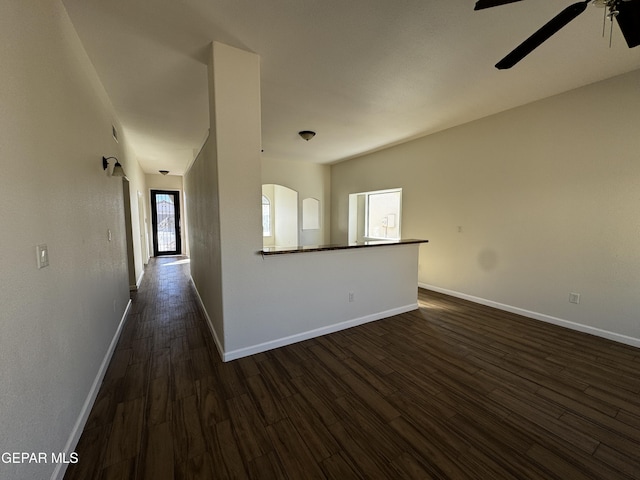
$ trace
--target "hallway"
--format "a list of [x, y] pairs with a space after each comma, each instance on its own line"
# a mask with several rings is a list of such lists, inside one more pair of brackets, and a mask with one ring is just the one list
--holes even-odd
[[[189, 281], [189, 260], [185, 257], [167, 257], [152, 258], [146, 270], [141, 287], [134, 297], [124, 328], [78, 446], [79, 463], [68, 468], [65, 479], [114, 478], [180, 478], [174, 467], [207, 472], [207, 465], [197, 465], [197, 453], [204, 453], [204, 437], [199, 425], [198, 404], [211, 398], [212, 378], [215, 373], [215, 364], [221, 363], [214, 345], [207, 344], [210, 334]], [[187, 459], [196, 457], [188, 468]]]
[[640, 380], [637, 375], [640, 350], [420, 289], [419, 310], [227, 363], [221, 362], [189, 281], [189, 263], [185, 257], [152, 258], [133, 304], [109, 368], [76, 450], [80, 462], [70, 465], [64, 479], [203, 479], [244, 478], [267, 479], [353, 478], [528, 479], [640, 479]]

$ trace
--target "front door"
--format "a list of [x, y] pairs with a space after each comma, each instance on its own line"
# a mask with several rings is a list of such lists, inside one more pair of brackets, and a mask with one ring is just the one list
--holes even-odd
[[175, 191], [151, 190], [151, 196], [153, 239], [154, 251], [156, 256], [163, 255], [178, 255], [182, 253], [181, 248], [180, 221], [179, 192]]

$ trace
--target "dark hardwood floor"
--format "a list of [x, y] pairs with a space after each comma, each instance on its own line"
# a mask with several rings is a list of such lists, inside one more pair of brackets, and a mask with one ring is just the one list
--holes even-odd
[[80, 462], [69, 466], [65, 479], [209, 479], [242, 478], [270, 479], [353, 478], [382, 479], [640, 479], [640, 350], [420, 289], [420, 310], [235, 361], [222, 364], [188, 281], [188, 265], [173, 257], [152, 260], [133, 305], [97, 399], [76, 450]]

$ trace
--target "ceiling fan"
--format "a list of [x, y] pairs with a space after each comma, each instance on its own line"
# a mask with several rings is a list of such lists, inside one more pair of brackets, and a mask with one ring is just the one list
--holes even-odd
[[[512, 51], [495, 65], [497, 69], [508, 69], [512, 67], [557, 32], [586, 10], [589, 3], [606, 8], [605, 13], [611, 20], [615, 17], [629, 48], [640, 45], [640, 0], [585, 0], [568, 6]], [[479, 10], [516, 2], [522, 0], [477, 0], [474, 10]]]

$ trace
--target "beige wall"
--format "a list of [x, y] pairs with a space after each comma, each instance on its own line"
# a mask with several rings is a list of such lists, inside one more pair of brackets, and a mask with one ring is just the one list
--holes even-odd
[[186, 201], [185, 206], [187, 212], [189, 225], [190, 265], [191, 277], [200, 297], [202, 303], [207, 312], [211, 326], [217, 335], [216, 341], [222, 350], [224, 346], [224, 328], [222, 308], [222, 261], [220, 237], [220, 221], [218, 191], [217, 154], [215, 144], [211, 136], [206, 142], [184, 178], [184, 184]]
[[[320, 245], [329, 243], [330, 235], [330, 166], [317, 164], [301, 161], [268, 160], [262, 159], [262, 184], [277, 184], [285, 186], [298, 192], [298, 220], [300, 245]], [[306, 198], [314, 198], [320, 201], [320, 228], [312, 230], [302, 230], [302, 201]]]
[[[101, 166], [101, 156], [117, 156], [130, 178], [132, 191], [145, 188], [142, 176], [104, 91], [59, 0], [44, 0], [36, 2], [0, 2], [0, 106], [0, 157], [1, 161], [0, 191], [4, 195], [0, 207], [2, 262], [0, 277], [0, 452], [62, 452], [80, 431], [75, 428], [93, 391], [100, 385], [94, 385], [129, 300], [122, 179], [107, 176]], [[49, 463], [15, 465], [0, 463], [0, 478], [22, 479], [49, 478], [56, 466]], [[36, 269], [36, 244], [48, 244], [50, 266]], [[112, 139], [112, 124], [121, 131], [120, 144]], [[137, 208], [137, 199], [132, 200], [132, 208]]]
[[144, 274], [144, 268], [149, 259], [148, 236], [146, 226], [146, 216], [148, 209], [149, 200], [145, 193], [147, 189], [146, 184], [146, 177], [139, 164], [135, 154], [126, 140], [127, 136], [125, 131], [119, 135], [121, 145], [124, 150], [124, 161], [123, 166], [128, 179], [128, 192], [130, 200], [130, 205], [131, 213], [130, 218], [131, 226], [133, 258], [128, 260], [133, 264], [134, 270], [132, 274], [135, 278], [135, 285], [139, 287]]
[[183, 177], [176, 175], [147, 174], [145, 176], [147, 185], [149, 189], [181, 190], [183, 187]]
[[[402, 237], [429, 238], [430, 243], [421, 247], [419, 278], [420, 283], [529, 314], [535, 317], [640, 345], [638, 289], [640, 282], [640, 137], [640, 70], [362, 157], [332, 166], [332, 242], [347, 240], [348, 193], [397, 187], [403, 187]], [[578, 306], [568, 302], [570, 291], [582, 294]]]

